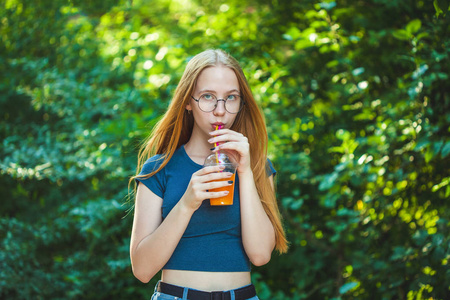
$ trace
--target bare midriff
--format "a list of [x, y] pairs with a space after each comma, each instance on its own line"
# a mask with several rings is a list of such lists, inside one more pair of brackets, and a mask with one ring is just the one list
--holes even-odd
[[209, 292], [214, 291], [224, 291], [238, 288], [250, 284], [251, 282], [250, 272], [214, 272], [192, 271], [177, 270], [163, 269], [161, 281], [171, 284]]

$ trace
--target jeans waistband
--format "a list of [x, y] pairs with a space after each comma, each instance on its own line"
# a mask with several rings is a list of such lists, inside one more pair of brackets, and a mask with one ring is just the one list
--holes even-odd
[[182, 299], [185, 294], [185, 289], [187, 289], [187, 298], [190, 300], [232, 300], [232, 294], [234, 294], [234, 300], [245, 300], [256, 296], [256, 292], [255, 288], [253, 284], [236, 289], [228, 291], [217, 291], [209, 292], [186, 288], [162, 282], [159, 282], [159, 288], [160, 292], [174, 296]]

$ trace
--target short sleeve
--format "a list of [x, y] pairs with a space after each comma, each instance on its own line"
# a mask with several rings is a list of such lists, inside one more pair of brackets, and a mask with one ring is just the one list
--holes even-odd
[[[165, 190], [165, 172], [164, 168], [157, 173], [150, 177], [146, 178], [135, 178], [136, 183], [142, 183], [148, 188], [155, 194], [163, 199], [163, 197]], [[137, 175], [146, 175], [151, 173], [157, 170], [163, 161], [163, 157], [160, 155], [156, 155], [147, 160], [144, 164], [139, 174]]]
[[272, 176], [271, 175], [275, 176], [276, 175], [276, 171], [271, 161], [267, 157], [266, 168], [266, 172], [268, 177]]

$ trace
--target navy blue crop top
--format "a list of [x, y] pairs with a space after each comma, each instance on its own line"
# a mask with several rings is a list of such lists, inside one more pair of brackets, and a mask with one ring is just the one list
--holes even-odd
[[[250, 271], [250, 263], [242, 244], [241, 231], [239, 185], [239, 180], [237, 174], [236, 177], [233, 206], [211, 206], [208, 200], [203, 201], [199, 209], [195, 211], [182, 237], [170, 259], [162, 269], [220, 272], [235, 272]], [[147, 179], [137, 179], [163, 200], [162, 209], [162, 217], [165, 218], [183, 195], [187, 188], [193, 173], [200, 170], [202, 166], [192, 161], [185, 151], [184, 146], [180, 146], [176, 151], [166, 166], [153, 176]], [[156, 155], [146, 161], [139, 175], [148, 174], [157, 169], [162, 162], [162, 155]], [[268, 159], [267, 170], [268, 176], [277, 173]]]

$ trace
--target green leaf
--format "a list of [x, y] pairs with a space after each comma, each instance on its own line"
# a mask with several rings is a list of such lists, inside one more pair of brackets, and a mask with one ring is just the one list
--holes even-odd
[[347, 283], [343, 285], [339, 288], [339, 292], [340, 294], [344, 294], [351, 290], [352, 289], [358, 286], [359, 284], [359, 282], [351, 282]]
[[412, 77], [413, 79], [417, 79], [421, 77], [428, 69], [429, 68], [427, 64], [424, 64], [422, 65], [413, 72]]
[[441, 188], [445, 186], [448, 186], [450, 183], [450, 177], [445, 177], [447, 178], [443, 178], [441, 182], [438, 184], [433, 186], [432, 188], [432, 192], [435, 192]]
[[425, 153], [424, 157], [426, 162], [429, 163], [431, 161], [434, 156], [434, 152], [433, 150], [429, 148]]
[[330, 1], [332, 2], [323, 2], [319, 3], [320, 7], [326, 10], [330, 10], [336, 6], [336, 2], [334, 1]]
[[414, 34], [415, 33], [420, 29], [422, 24], [421, 21], [422, 20], [416, 19], [408, 23], [406, 27], [406, 31], [410, 34]]
[[449, 1], [447, 0], [434, 0], [433, 3], [436, 12], [435, 15], [438, 16], [441, 14], [441, 13], [445, 15], [447, 10], [449, 9]]
[[360, 67], [358, 68], [357, 68], [353, 70], [352, 69], [352, 73], [355, 77], [356, 76], [360, 75], [365, 72], [365, 68], [364, 67]]
[[349, 139], [351, 136], [350, 132], [344, 129], [340, 129], [336, 131], [336, 137], [341, 140], [345, 141]]
[[397, 30], [392, 32], [392, 35], [396, 38], [400, 40], [409, 40], [411, 38], [411, 34], [407, 31], [403, 29], [399, 29]]
[[443, 147], [441, 151], [441, 155], [443, 159], [444, 158], [450, 154], [450, 142], [447, 142]]
[[446, 14], [446, 13], [450, 8], [450, 1], [448, 0], [435, 0], [434, 3], [436, 9], [436, 4], [444, 15]]
[[421, 40], [422, 38], [430, 36], [429, 35], [429, 33], [427, 32], [424, 32], [420, 33], [416, 36], [417, 40]]
[[333, 173], [325, 175], [323, 179], [319, 185], [319, 190], [322, 191], [326, 190], [331, 188], [338, 177], [338, 173], [334, 172]]

